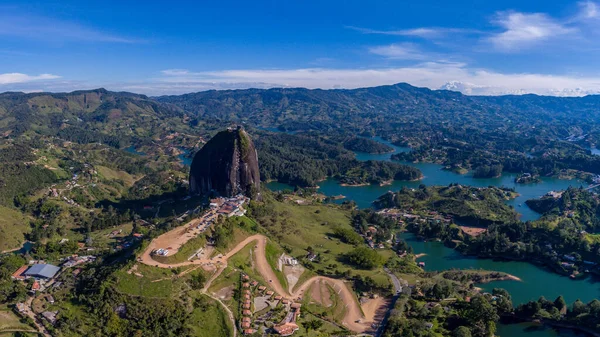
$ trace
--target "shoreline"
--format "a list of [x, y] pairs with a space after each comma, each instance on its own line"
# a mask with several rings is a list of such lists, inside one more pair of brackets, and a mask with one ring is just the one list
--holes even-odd
[[340, 186], [347, 187], [360, 187], [369, 186], [372, 184], [368, 183], [354, 184], [343, 183], [340, 183]]
[[[517, 316], [514, 314], [510, 314], [502, 317], [501, 319], [501, 323], [509, 325], [509, 324], [530, 323], [537, 324], [553, 328], [566, 329], [596, 337], [600, 337], [600, 332], [595, 331], [590, 328], [579, 325], [572, 323], [559, 321], [548, 319], [537, 319], [521, 317]], [[502, 322], [503, 319], [508, 321]]]

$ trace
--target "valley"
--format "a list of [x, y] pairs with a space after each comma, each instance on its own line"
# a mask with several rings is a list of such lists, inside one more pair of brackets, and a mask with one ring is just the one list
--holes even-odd
[[[134, 307], [142, 308], [183, 335], [269, 334], [289, 328], [301, 336], [361, 333], [389, 337], [409, 328], [416, 334], [452, 335], [463, 326], [479, 337], [495, 331], [497, 335], [552, 336], [553, 329], [520, 329], [521, 325], [508, 324], [513, 310], [530, 322], [540, 315], [560, 320], [547, 305], [530, 316], [524, 306], [542, 296], [552, 300], [561, 295], [570, 306], [578, 299], [590, 304], [600, 295], [593, 269], [585, 263], [596, 263], [597, 221], [595, 189], [585, 192], [596, 172], [588, 169], [594, 160], [583, 147], [594, 139], [594, 131], [574, 142], [545, 142], [556, 137], [545, 133], [544, 141], [528, 149], [516, 144], [512, 151], [528, 153], [524, 162], [505, 162], [508, 152], [494, 150], [481, 161], [480, 149], [462, 148], [449, 141], [430, 136], [429, 126], [405, 114], [388, 115], [404, 133], [397, 133], [362, 112], [326, 132], [340, 117], [328, 112], [326, 120], [308, 116], [303, 121], [260, 119], [237, 127], [240, 115], [227, 122], [212, 119], [171, 99], [98, 91], [43, 96], [45, 104], [73, 101], [76, 106], [49, 110], [33, 103], [42, 99], [33, 94], [21, 98], [30, 116], [22, 126], [45, 125], [43, 131], [26, 131], [3, 140], [2, 153], [13, 176], [3, 181], [9, 188], [2, 190], [7, 218], [0, 228], [11, 233], [3, 243], [8, 251], [19, 247], [26, 239], [32, 241], [31, 248], [9, 267], [24, 265], [22, 258], [45, 261], [63, 267], [65, 257], [75, 254], [97, 258], [78, 264], [77, 275], [62, 272], [55, 280], [61, 287], [24, 294], [33, 285], [6, 277], [2, 284], [8, 303], [35, 302], [34, 318], [56, 312], [56, 321], [40, 320], [51, 335], [121, 334], [114, 331], [165, 333], [165, 325], [147, 325]], [[448, 225], [416, 224], [404, 218], [380, 216], [383, 208], [426, 219], [449, 218]], [[435, 95], [444, 100], [454, 95], [398, 85], [382, 88], [382, 92]], [[99, 105], [81, 110], [79, 100], [89, 97], [115, 103], [111, 110]], [[230, 141], [219, 142], [210, 155], [200, 153], [216, 134], [234, 134]], [[516, 183], [526, 169], [539, 175], [539, 181]], [[202, 328], [201, 316], [211, 316], [223, 324]], [[496, 122], [493, 117], [486, 124], [470, 123], [484, 133]], [[536, 159], [556, 156], [552, 170]], [[528, 120], [549, 133], [556, 132], [553, 122], [543, 126]], [[463, 97], [465, 101], [489, 104], [489, 100]], [[503, 168], [497, 177], [486, 177], [501, 164]], [[33, 176], [37, 185], [18, 185]], [[580, 320], [570, 310], [563, 320]], [[445, 137], [466, 137], [444, 129]], [[48, 114], [65, 115], [59, 124]], [[545, 249], [541, 239], [552, 243], [552, 250]], [[573, 152], [586, 164], [571, 161]], [[409, 120], [417, 126], [409, 129], [402, 125]], [[94, 303], [107, 303], [101, 312]], [[245, 277], [255, 285], [243, 287]], [[553, 200], [535, 200], [550, 194]], [[50, 293], [55, 303], [44, 302]], [[236, 199], [239, 192], [250, 199]], [[515, 136], [507, 128], [506, 139]], [[431, 144], [416, 143], [430, 138]], [[493, 239], [494, 232], [505, 241]]]

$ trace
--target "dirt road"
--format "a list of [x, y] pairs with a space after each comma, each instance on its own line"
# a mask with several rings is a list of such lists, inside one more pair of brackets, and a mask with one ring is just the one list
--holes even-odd
[[31, 296], [26, 299], [25, 304], [25, 311], [22, 313], [24, 314], [32, 319], [36, 327], [41, 334], [46, 337], [51, 337], [50, 333], [48, 331], [44, 326], [39, 317], [33, 312], [32, 307], [32, 303], [35, 297]]
[[352, 331], [359, 332], [364, 332], [370, 329], [369, 322], [366, 321], [358, 302], [354, 295], [343, 281], [338, 279], [334, 279], [322, 276], [316, 276], [303, 283], [297, 291], [290, 295], [295, 299], [303, 296], [304, 292], [315, 282], [320, 280], [326, 282], [331, 285], [346, 306], [346, 312], [342, 324]]
[[282, 286], [268, 262], [266, 258], [265, 251], [268, 238], [258, 234], [248, 237], [240, 243], [225, 255], [219, 258], [201, 259], [173, 264], [166, 264], [155, 261], [151, 256], [151, 252], [158, 247], [175, 247], [179, 248], [175, 242], [181, 242], [176, 235], [185, 235], [185, 229], [188, 225], [175, 229], [160, 236], [152, 241], [140, 258], [139, 262], [149, 265], [164, 268], [173, 268], [191, 265], [211, 265], [218, 266], [218, 270], [206, 283], [204, 289], [205, 291], [209, 288], [211, 283], [220, 275], [227, 265], [227, 260], [252, 242], [256, 242], [255, 251], [256, 269], [274, 291], [281, 296], [295, 300], [302, 297], [304, 293], [315, 281], [320, 280], [324, 281], [331, 285], [336, 290], [337, 294], [342, 300], [346, 307], [346, 313], [344, 319], [343, 325], [353, 331], [362, 333], [370, 329], [369, 322], [365, 322], [365, 318], [358, 302], [352, 292], [342, 280], [319, 276], [314, 277], [306, 281], [297, 291], [290, 293]]

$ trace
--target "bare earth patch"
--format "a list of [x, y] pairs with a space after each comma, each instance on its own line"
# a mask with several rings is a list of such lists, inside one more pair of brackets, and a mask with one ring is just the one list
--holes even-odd
[[228, 286], [230, 287], [225, 287], [221, 289], [215, 293], [215, 296], [222, 300], [229, 300], [233, 297], [234, 291], [234, 286]]
[[374, 299], [369, 299], [361, 306], [367, 322], [375, 322], [379, 323], [383, 318], [385, 314], [387, 308], [389, 304], [389, 300], [383, 297], [379, 297]]
[[487, 231], [487, 229], [483, 228], [469, 227], [463, 226], [458, 227], [465, 233], [468, 235], [475, 237], [476, 237]]
[[270, 300], [270, 296], [264, 296], [260, 297], [255, 297], [254, 300], [254, 312], [259, 312], [270, 306], [271, 306], [269, 300]]
[[311, 300], [325, 307], [329, 307], [332, 306], [331, 294], [329, 288], [324, 280], [316, 280], [311, 287]]
[[297, 266], [284, 266], [283, 268], [283, 272], [287, 280], [288, 286], [288, 291], [292, 293], [292, 291], [299, 280], [301, 276], [304, 272], [305, 268], [300, 265], [295, 265]]

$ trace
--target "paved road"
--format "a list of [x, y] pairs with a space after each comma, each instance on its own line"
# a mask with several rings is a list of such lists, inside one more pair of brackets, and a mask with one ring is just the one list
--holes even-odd
[[383, 320], [375, 333], [375, 337], [380, 337], [383, 333], [386, 325], [391, 313], [391, 311], [394, 307], [397, 300], [403, 289], [402, 284], [407, 282], [403, 280], [402, 281], [393, 273], [387, 268], [383, 268], [392, 281], [395, 291], [395, 293]]
[[395, 289], [395, 293], [397, 294], [401, 293], [403, 288], [400, 279], [388, 269], [386, 268], [384, 268], [384, 270], [388, 275], [391, 279], [394, 287]]

